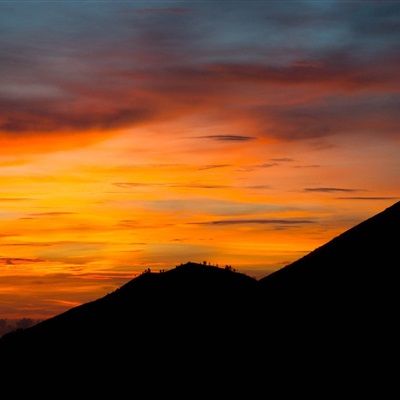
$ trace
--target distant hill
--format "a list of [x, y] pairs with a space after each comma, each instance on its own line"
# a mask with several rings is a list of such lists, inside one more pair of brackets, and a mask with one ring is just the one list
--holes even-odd
[[242, 327], [243, 322], [250, 323], [254, 321], [258, 292], [258, 281], [235, 271], [189, 262], [166, 272], [158, 273], [147, 272], [129, 282], [114, 292], [98, 300], [72, 309], [62, 314], [44, 321], [29, 329], [6, 335], [0, 343], [0, 350], [10, 346], [18, 345], [19, 351], [23, 348], [28, 350], [35, 348], [46, 349], [58, 347], [88, 351], [94, 350], [100, 345], [102, 350], [136, 346], [139, 353], [142, 349], [141, 344], [149, 344], [152, 351], [166, 343], [184, 343], [186, 339], [207, 341], [212, 337], [227, 337]]
[[188, 263], [166, 272], [158, 273], [147, 272], [129, 282], [114, 292], [96, 301], [77, 307], [28, 329], [9, 334], [0, 340], [0, 354], [12, 354], [15, 350], [40, 354], [54, 351], [58, 354], [81, 355], [91, 352], [113, 355], [130, 353], [134, 363], [180, 357], [186, 359], [205, 357], [230, 359], [258, 354], [262, 350], [270, 355], [320, 342], [334, 344], [331, 337], [351, 338], [349, 331], [354, 330], [357, 343], [362, 341], [360, 337], [371, 331], [370, 327], [379, 324], [385, 329], [386, 317], [395, 312], [395, 299], [398, 288], [397, 269], [399, 265], [400, 202], [383, 212], [353, 228], [298, 261], [259, 281], [232, 270], [192, 263]]

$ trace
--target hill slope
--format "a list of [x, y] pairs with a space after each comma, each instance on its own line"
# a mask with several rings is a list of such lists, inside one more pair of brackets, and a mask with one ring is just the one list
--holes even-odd
[[351, 298], [355, 301], [377, 300], [376, 296], [392, 286], [398, 284], [397, 271], [400, 266], [400, 256], [398, 248], [400, 233], [400, 201], [390, 208], [352, 228], [299, 260], [261, 280], [260, 284], [270, 297], [277, 297], [281, 300], [303, 301], [307, 299], [311, 301], [322, 302], [328, 301], [331, 303], [347, 301]]

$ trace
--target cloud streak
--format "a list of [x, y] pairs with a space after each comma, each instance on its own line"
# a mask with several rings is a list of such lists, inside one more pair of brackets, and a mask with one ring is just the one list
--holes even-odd
[[337, 197], [337, 199], [342, 200], [353, 200], [368, 201], [372, 201], [391, 200], [399, 200], [400, 198], [400, 197], [384, 196], [360, 196], [356, 197]]
[[322, 166], [318, 164], [309, 164], [307, 165], [297, 165], [292, 167], [296, 169], [302, 169], [315, 168], [319, 168]]
[[199, 138], [213, 140], [213, 141], [232, 142], [242, 142], [251, 141], [257, 139], [253, 136], [235, 135], [208, 135], [206, 136], [199, 136]]
[[205, 170], [216, 169], [230, 167], [230, 165], [228, 164], [208, 164], [210, 165], [205, 165], [198, 168], [198, 170]]
[[265, 225], [288, 226], [307, 225], [316, 223], [316, 221], [311, 219], [228, 219], [224, 220], [216, 220], [204, 222], [197, 222], [191, 224], [204, 225], [218, 226], [241, 225]]
[[45, 261], [45, 260], [38, 258], [28, 258], [10, 257], [0, 257], [0, 264], [7, 265], [5, 266], [10, 266], [19, 264], [32, 263], [40, 263]]
[[146, 187], [150, 187], [159, 186], [159, 187], [168, 185], [169, 184], [157, 183], [150, 183], [132, 182], [116, 182], [112, 185], [122, 188], [127, 188]]
[[297, 161], [291, 158], [283, 157], [281, 158], [272, 158], [269, 160], [275, 163], [284, 163]]
[[314, 188], [306, 188], [305, 187], [304, 192], [318, 193], [334, 193], [341, 192], [348, 193], [364, 191], [361, 189], [339, 188], [340, 187], [316, 187]]
[[68, 216], [76, 214], [75, 212], [59, 211], [50, 211], [46, 212], [30, 213], [27, 218], [46, 217], [53, 217], [64, 216]]

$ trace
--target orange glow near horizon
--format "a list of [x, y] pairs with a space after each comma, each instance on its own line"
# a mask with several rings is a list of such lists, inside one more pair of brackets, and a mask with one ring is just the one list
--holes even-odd
[[[239, 144], [230, 142], [199, 139], [199, 134], [188, 129], [180, 136], [174, 134], [174, 140], [157, 129], [133, 128], [118, 132], [81, 147], [27, 154], [26, 147], [20, 156], [14, 152], [15, 163], [3, 161], [0, 200], [1, 204], [2, 232], [0, 236], [0, 291], [3, 316], [9, 317], [27, 316], [43, 318], [111, 291], [149, 266], [155, 270], [169, 268], [181, 262], [207, 260], [221, 265], [231, 264], [250, 275], [260, 277], [298, 258], [393, 201], [375, 201], [337, 199], [349, 193], [313, 190], [329, 179], [331, 186], [360, 188], [361, 196], [372, 181], [363, 174], [364, 160], [352, 164], [352, 168], [361, 170], [357, 179], [343, 174], [344, 165], [336, 165], [337, 151], [331, 149], [303, 152], [300, 145], [272, 143], [254, 140]], [[379, 195], [396, 196], [395, 189], [376, 181]], [[141, 140], [131, 140], [133, 134]]]

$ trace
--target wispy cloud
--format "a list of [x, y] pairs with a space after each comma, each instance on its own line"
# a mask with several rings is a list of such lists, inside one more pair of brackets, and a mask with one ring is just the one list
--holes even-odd
[[[112, 184], [118, 187], [127, 189], [132, 188], [137, 188], [144, 187], [142, 188], [153, 187], [180, 188], [185, 189], [222, 189], [232, 188], [233, 189], [271, 189], [271, 185], [262, 184], [256, 185], [243, 185], [245, 186], [237, 185], [228, 185], [208, 183], [150, 183], [128, 182], [120, 182]], [[114, 193], [119, 193], [118, 191]]]
[[45, 260], [38, 258], [29, 258], [9, 257], [0, 257], [0, 264], [7, 265], [7, 266], [19, 264], [28, 263], [35, 263], [44, 262]]
[[372, 201], [377, 200], [375, 201], [386, 200], [399, 200], [400, 198], [400, 197], [384, 196], [359, 196], [355, 197], [337, 197], [337, 199], [342, 200], [359, 200], [364, 201], [362, 200], [368, 201]]
[[312, 188], [305, 188], [304, 191], [307, 192], [327, 193], [344, 192], [348, 193], [364, 191], [363, 189], [352, 189], [348, 188], [330, 187], [316, 187]]
[[50, 212], [46, 212], [30, 213], [28, 217], [29, 218], [43, 217], [62, 216], [74, 215], [76, 214], [75, 212], [59, 211], [48, 211]]
[[312, 219], [227, 219], [225, 220], [217, 220], [202, 222], [195, 222], [190, 224], [205, 225], [251, 225], [255, 224], [268, 225], [286, 226], [295, 225], [304, 225], [313, 224], [317, 222]]
[[296, 161], [292, 158], [283, 157], [281, 158], [272, 158], [269, 160], [273, 162], [280, 163], [292, 162]]
[[279, 163], [275, 162], [273, 163], [265, 163], [253, 165], [245, 166], [237, 169], [238, 172], [251, 172], [258, 169], [264, 169], [271, 168], [279, 166]]
[[199, 136], [198, 138], [214, 140], [215, 141], [221, 141], [242, 142], [254, 140], [257, 138], [253, 136], [237, 135], [206, 135], [204, 136]]
[[[228, 188], [233, 186], [216, 184], [198, 183], [151, 183], [129, 182], [118, 182], [112, 184], [118, 187], [123, 188], [157, 187], [177, 188], [198, 189], [223, 189]], [[213, 169], [211, 168], [205, 168], [208, 169]]]
[[221, 168], [230, 167], [230, 164], [208, 164], [210, 165], [205, 165], [198, 168], [198, 170], [205, 170]]
[[271, 189], [271, 186], [269, 185], [264, 185], [260, 184], [262, 185], [251, 185], [245, 186], [245, 188], [250, 189]]
[[278, 162], [275, 162], [271, 163], [267, 163], [259, 164], [252, 167], [254, 168], [269, 168], [274, 167], [279, 165], [279, 163]]
[[171, 184], [170, 187], [180, 188], [197, 189], [224, 189], [232, 187], [233, 186], [214, 184]]
[[168, 185], [169, 184], [159, 183], [154, 183], [136, 182], [116, 182], [112, 185], [122, 188], [126, 188], [145, 187], [164, 186]]
[[293, 168], [300, 169], [316, 168], [320, 168], [322, 166], [318, 164], [309, 164], [307, 165], [297, 165], [293, 166]]

